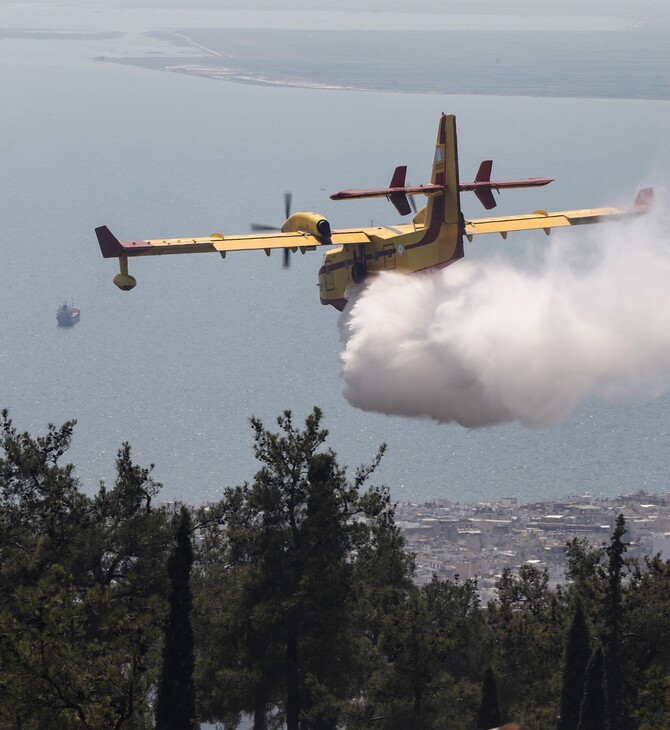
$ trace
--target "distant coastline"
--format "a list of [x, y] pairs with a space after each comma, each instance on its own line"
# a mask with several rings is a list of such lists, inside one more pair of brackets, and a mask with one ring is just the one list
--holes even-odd
[[594, 32], [396, 31], [298, 31], [270, 29], [213, 29], [155, 30], [146, 34], [178, 52], [155, 53], [150, 57], [99, 57], [95, 60], [253, 85], [403, 93], [670, 100], [670, 56], [667, 52], [669, 32], [640, 29], [617, 32]]

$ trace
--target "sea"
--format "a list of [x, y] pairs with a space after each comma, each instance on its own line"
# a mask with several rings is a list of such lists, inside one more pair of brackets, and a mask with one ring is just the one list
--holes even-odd
[[[113, 484], [116, 452], [127, 441], [138, 464], [152, 466], [163, 499], [198, 504], [219, 499], [226, 487], [252, 480], [257, 468], [249, 417], [259, 417], [270, 429], [287, 409], [299, 425], [315, 406], [322, 408], [331, 446], [351, 475], [385, 443], [388, 451], [371, 481], [386, 484], [395, 500], [417, 502], [442, 499], [469, 503], [513, 496], [523, 503], [587, 493], [612, 497], [641, 490], [660, 494], [670, 490], [670, 394], [618, 403], [586, 400], [563, 422], [540, 429], [512, 423], [479, 429], [365, 412], [354, 408], [343, 398], [339, 313], [319, 303], [317, 281], [320, 253], [293, 254], [291, 268], [282, 268], [281, 256], [254, 252], [235, 255], [170, 256], [130, 261], [137, 288], [126, 294], [112, 284], [117, 262], [101, 258], [93, 228], [106, 224], [121, 240], [248, 232], [251, 222], [282, 225], [284, 192], [291, 191], [296, 209], [318, 210], [337, 228], [397, 220], [386, 201], [333, 202], [328, 195], [343, 188], [385, 186], [396, 164], [408, 164], [411, 183], [428, 182], [439, 114], [456, 113], [459, 132], [461, 177], [474, 176], [481, 159], [494, 158], [494, 168], [503, 178], [549, 176], [557, 181], [542, 191], [512, 191], [500, 199], [499, 213], [629, 204], [640, 187], [653, 184], [661, 201], [668, 188], [670, 102], [377, 92], [242, 84], [96, 61], [96, 57], [161, 53], [160, 42], [144, 33], [158, 27], [186, 27], [190, 16], [157, 17], [157, 11], [0, 2], [0, 29], [30, 29], [25, 35], [0, 36], [0, 312], [0, 408], [7, 408], [17, 430], [42, 436], [49, 425], [77, 419], [71, 450], [64, 458], [74, 463], [83, 490], [92, 494], [102, 482]], [[542, 232], [469, 243], [465, 255], [525, 257], [552, 243]], [[57, 327], [55, 309], [66, 300], [81, 308], [81, 321], [72, 328]], [[474, 197], [467, 202], [466, 216], [483, 215]], [[79, 32], [41, 36], [35, 30]]]

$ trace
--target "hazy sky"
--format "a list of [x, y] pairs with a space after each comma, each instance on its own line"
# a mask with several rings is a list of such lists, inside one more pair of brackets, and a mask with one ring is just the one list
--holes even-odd
[[[665, 0], [579, 0], [490, 0], [450, 0], [448, 6], [441, 0], [415, 0], [409, 5], [406, 0], [309, 0], [273, 0], [271, 4], [264, 0], [83, 0], [75, 5], [116, 8], [125, 7], [148, 8], [163, 8], [168, 7], [197, 10], [203, 8], [225, 10], [297, 10], [331, 11], [402, 12], [458, 13], [469, 14], [512, 14], [597, 15], [610, 16], [614, 15], [635, 16], [650, 14], [660, 17], [670, 16], [670, 4]], [[30, 3], [62, 5], [62, 0], [21, 0], [21, 4]], [[1, 0], [0, 6], [14, 3]]]

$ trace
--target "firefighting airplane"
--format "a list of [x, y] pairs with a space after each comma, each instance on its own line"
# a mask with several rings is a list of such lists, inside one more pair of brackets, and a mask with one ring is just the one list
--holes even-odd
[[[218, 252], [224, 258], [230, 251], [263, 250], [269, 256], [274, 249], [283, 250], [285, 266], [290, 252], [314, 250], [318, 247], [327, 246], [319, 273], [320, 301], [342, 310], [346, 304], [348, 288], [381, 271], [412, 273], [439, 270], [463, 257], [463, 237], [471, 241], [476, 234], [499, 233], [505, 240], [509, 232], [542, 229], [548, 236], [554, 228], [618, 220], [643, 214], [650, 208], [654, 197], [652, 187], [639, 191], [633, 206], [626, 209], [600, 208], [554, 212], [539, 210], [529, 214], [466, 220], [461, 212], [460, 191], [473, 191], [486, 209], [495, 207], [492, 190], [542, 186], [552, 181], [548, 178], [500, 181], [490, 180], [492, 161], [482, 162], [474, 182], [463, 183], [459, 180], [455, 115], [441, 114], [430, 185], [408, 186], [405, 182], [406, 167], [397, 167], [388, 188], [368, 190], [348, 190], [333, 194], [331, 198], [336, 200], [386, 196], [401, 215], [409, 215], [411, 196], [424, 195], [428, 200], [409, 224], [333, 229], [324, 217], [314, 212], [290, 213], [288, 200], [285, 222], [279, 231], [236, 235], [213, 234], [207, 237], [149, 240], [118, 241], [105, 225], [95, 229], [103, 257], [120, 259], [120, 272], [112, 279], [119, 288], [126, 291], [135, 287], [136, 279], [128, 273], [128, 258], [167, 254]], [[254, 229], [269, 231], [264, 225]]]

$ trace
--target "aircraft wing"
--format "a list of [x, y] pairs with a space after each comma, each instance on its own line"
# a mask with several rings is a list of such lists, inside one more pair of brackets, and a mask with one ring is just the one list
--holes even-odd
[[176, 254], [217, 252], [225, 256], [228, 252], [237, 251], [262, 250], [268, 255], [275, 249], [287, 249], [304, 252], [325, 245], [355, 245], [369, 243], [370, 239], [364, 229], [334, 230], [329, 238], [318, 237], [306, 232], [278, 232], [262, 234], [226, 235], [215, 233], [208, 237], [136, 240], [120, 242], [106, 226], [95, 228], [103, 258], [111, 258]]
[[465, 234], [470, 241], [474, 235], [490, 233], [500, 233], [504, 239], [509, 232], [537, 229], [543, 229], [548, 235], [553, 228], [598, 223], [623, 219], [644, 214], [650, 209], [653, 201], [653, 188], [645, 188], [639, 192], [633, 206], [629, 208], [599, 208], [554, 212], [550, 212], [538, 210], [530, 214], [465, 220]]

